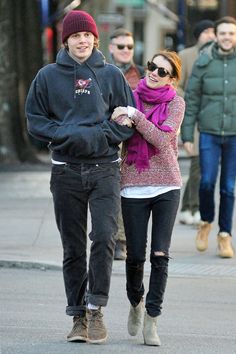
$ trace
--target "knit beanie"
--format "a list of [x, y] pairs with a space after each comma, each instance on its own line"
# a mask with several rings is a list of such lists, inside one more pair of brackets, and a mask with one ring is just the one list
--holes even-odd
[[204, 19], [206, 20], [203, 20], [197, 23], [193, 31], [193, 34], [196, 39], [197, 41], [201, 33], [205, 30], [209, 28], [214, 28], [214, 22], [210, 20]]
[[97, 27], [95, 22], [92, 16], [86, 12], [84, 11], [77, 10], [73, 10], [68, 13], [64, 18], [62, 28], [62, 43], [64, 43], [69, 36], [74, 33], [81, 32], [91, 32], [97, 38], [99, 37]]

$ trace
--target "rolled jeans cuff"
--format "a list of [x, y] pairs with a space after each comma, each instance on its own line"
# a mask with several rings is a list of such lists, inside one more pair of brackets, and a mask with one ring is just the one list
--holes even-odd
[[66, 309], [66, 314], [70, 316], [77, 316], [82, 314], [86, 312], [86, 307], [85, 305], [82, 305], [78, 306], [67, 306]]
[[108, 300], [108, 296], [98, 295], [96, 295], [90, 294], [88, 292], [86, 300], [87, 304], [89, 303], [94, 305], [97, 306], [101, 306], [105, 307], [107, 304]]

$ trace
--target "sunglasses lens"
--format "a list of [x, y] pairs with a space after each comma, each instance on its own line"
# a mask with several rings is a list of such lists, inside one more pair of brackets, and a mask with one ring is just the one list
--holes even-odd
[[163, 78], [167, 76], [168, 74], [168, 73], [164, 68], [160, 67], [159, 69], [158, 67], [158, 75]]
[[122, 50], [126, 47], [123, 45], [119, 45], [118, 43], [117, 48], [120, 50]]
[[152, 62], [148, 62], [147, 64], [148, 70], [152, 72], [156, 70], [158, 68], [156, 64]]
[[120, 50], [122, 50], [126, 47], [128, 48], [126, 49], [132, 50], [134, 47], [132, 44], [128, 45], [117, 44], [117, 48]]

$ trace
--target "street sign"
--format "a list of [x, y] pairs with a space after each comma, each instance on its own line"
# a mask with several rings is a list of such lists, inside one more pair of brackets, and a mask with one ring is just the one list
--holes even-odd
[[116, 5], [120, 5], [134, 7], [142, 7], [144, 4], [144, 0], [115, 0]]
[[106, 24], [123, 25], [124, 23], [124, 16], [120, 14], [116, 13], [106, 13], [102, 14], [99, 14], [97, 17], [98, 24]]

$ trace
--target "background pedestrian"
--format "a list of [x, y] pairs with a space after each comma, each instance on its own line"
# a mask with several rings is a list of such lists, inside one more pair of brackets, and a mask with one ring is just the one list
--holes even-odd
[[[144, 76], [144, 68], [141, 66], [134, 63], [134, 43], [133, 34], [125, 28], [118, 28], [110, 35], [110, 39], [109, 50], [111, 57], [111, 62], [115, 65], [120, 68], [133, 91], [135, 89], [140, 79], [140, 78]], [[118, 221], [118, 232], [116, 238], [116, 244], [114, 256], [115, 260], [126, 260], [126, 242], [124, 229], [122, 215], [120, 211]]]
[[231, 17], [224, 17], [215, 22], [216, 43], [215, 41], [203, 50], [194, 65], [191, 77], [190, 76], [185, 96], [186, 102], [186, 111], [182, 127], [182, 139], [186, 149], [190, 154], [193, 150], [194, 134], [194, 128], [197, 121], [200, 134], [200, 142], [199, 140], [201, 177], [200, 184], [200, 212], [202, 221], [196, 239], [196, 248], [200, 251], [205, 251], [208, 247], [208, 238], [215, 216], [215, 210], [216, 208], [214, 199], [215, 187], [219, 170], [221, 167], [220, 180], [220, 197], [219, 216], [218, 220], [219, 226], [219, 231], [217, 236], [218, 248], [218, 254], [220, 257], [231, 258], [234, 254], [231, 238], [233, 210], [234, 206], [234, 193], [236, 174], [236, 114], [235, 110], [236, 90], [236, 73], [235, 69], [236, 65], [236, 20]]
[[[187, 181], [182, 200], [181, 210], [179, 216], [179, 221], [184, 224], [191, 225], [198, 225], [200, 221], [199, 202], [199, 191], [200, 175], [199, 152], [199, 135], [196, 123], [194, 134], [194, 148], [190, 155], [190, 162], [189, 177]], [[189, 77], [191, 73], [193, 65], [199, 54], [199, 52], [204, 45], [209, 42], [215, 40], [214, 22], [208, 19], [204, 19], [197, 23], [194, 29], [193, 33], [196, 40], [196, 44], [179, 52], [182, 64], [182, 75], [178, 87], [178, 93], [184, 97], [184, 95]]]

